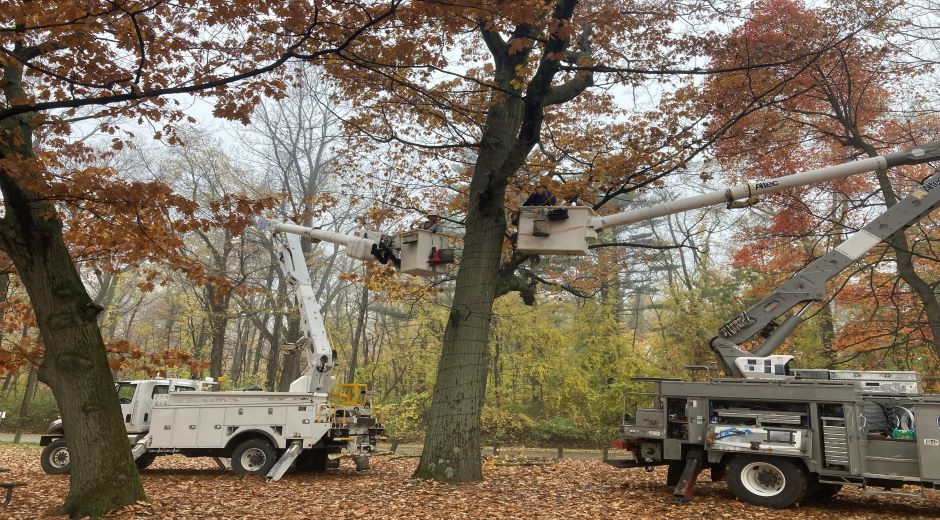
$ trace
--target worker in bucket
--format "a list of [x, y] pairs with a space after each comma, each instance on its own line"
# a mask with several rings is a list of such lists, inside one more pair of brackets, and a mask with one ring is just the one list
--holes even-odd
[[549, 183], [546, 181], [541, 181], [538, 186], [537, 190], [529, 195], [529, 197], [523, 202], [522, 206], [553, 206], [557, 205], [557, 197], [549, 190]]
[[439, 213], [433, 211], [427, 214], [427, 219], [420, 225], [420, 229], [426, 230], [430, 231], [434, 233], [438, 233], [443, 231], [443, 224], [439, 221], [440, 217]]

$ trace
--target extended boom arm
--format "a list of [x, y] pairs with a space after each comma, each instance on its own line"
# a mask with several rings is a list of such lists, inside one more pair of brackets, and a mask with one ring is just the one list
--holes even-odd
[[[711, 344], [725, 372], [732, 377], [744, 377], [746, 370], [778, 375], [772, 361], [768, 360], [759, 367], [746, 367], [748, 363], [755, 364], [758, 357], [770, 356], [803, 321], [802, 317], [811, 302], [819, 301], [825, 296], [825, 283], [864, 255], [877, 244], [915, 223], [940, 203], [940, 173], [934, 173], [906, 197], [831, 251], [815, 260], [760, 302], [723, 325]], [[940, 141], [902, 151], [763, 181], [756, 181], [740, 186], [591, 219], [589, 226], [598, 231], [611, 227], [629, 224], [727, 202], [730, 207], [749, 205], [760, 195], [903, 165], [922, 164], [940, 159]], [[751, 353], [738, 345], [762, 333], [766, 339]], [[773, 321], [801, 303], [806, 304], [779, 325]]]
[[934, 161], [940, 159], [940, 141], [902, 151], [865, 159], [762, 181], [752, 181], [747, 184], [703, 194], [675, 201], [664, 202], [645, 208], [638, 208], [610, 215], [595, 217], [590, 224], [596, 231], [616, 226], [620, 226], [719, 204], [751, 199], [760, 195], [780, 192], [796, 187], [821, 183], [857, 174], [876, 171], [902, 165], [913, 165]]
[[[711, 344], [727, 374], [741, 377], [741, 368], [735, 362], [738, 358], [752, 356], [767, 356], [775, 351], [803, 320], [802, 316], [809, 303], [821, 300], [825, 295], [826, 283], [868, 252], [876, 245], [912, 225], [940, 204], [940, 173], [934, 173], [903, 199], [887, 210], [828, 253], [816, 259], [758, 303], [720, 327], [719, 336], [713, 339]], [[767, 337], [751, 354], [738, 346], [759, 334], [763, 334]], [[778, 325], [774, 320], [801, 303], [807, 304]]]
[[381, 261], [389, 258], [387, 252], [383, 255], [383, 247], [388, 247], [382, 237], [370, 237], [368, 232], [355, 232], [351, 234], [344, 234], [288, 223], [274, 223], [259, 218], [255, 225], [261, 229], [284, 235], [279, 254], [282, 270], [294, 295], [300, 314], [302, 338], [298, 343], [305, 353], [308, 361], [307, 372], [291, 383], [290, 390], [294, 392], [306, 392], [318, 394], [328, 394], [334, 382], [332, 371], [335, 366], [335, 353], [330, 344], [320, 308], [315, 295], [301, 245], [300, 236], [306, 236], [315, 241], [322, 241], [345, 246], [347, 256], [364, 261]]

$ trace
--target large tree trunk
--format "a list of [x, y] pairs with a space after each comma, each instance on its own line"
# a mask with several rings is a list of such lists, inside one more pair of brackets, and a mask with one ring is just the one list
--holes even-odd
[[[72, 466], [69, 493], [62, 512], [74, 516], [99, 515], [119, 506], [146, 499], [132, 458], [97, 321], [98, 310], [86, 292], [62, 239], [60, 223], [53, 219], [44, 219], [35, 211], [28, 214], [15, 213], [17, 224], [7, 248], [26, 287], [38, 321], [45, 349], [45, 355], [39, 373], [39, 379], [51, 388], [61, 411], [69, 446]], [[8, 218], [12, 207], [10, 194], [4, 189]]]
[[[480, 443], [480, 416], [485, 396], [489, 356], [487, 343], [506, 224], [504, 212], [505, 180], [494, 175], [494, 162], [499, 163], [502, 149], [480, 154], [471, 184], [471, 197], [466, 223], [463, 254], [456, 282], [454, 298], [444, 337], [422, 457], [414, 476], [445, 481], [472, 481], [482, 479]], [[511, 134], [511, 128], [508, 124], [504, 129]], [[509, 136], [508, 143], [515, 140]]]
[[[482, 35], [494, 58], [494, 84], [501, 86], [492, 95], [470, 186], [463, 252], [456, 281], [455, 294], [443, 341], [422, 457], [414, 476], [444, 481], [469, 481], [482, 479], [480, 443], [480, 416], [484, 400], [489, 362], [488, 341], [493, 301], [498, 294], [526, 288], [512, 275], [512, 268], [500, 274], [502, 247], [507, 228], [504, 209], [507, 183], [522, 167], [539, 138], [545, 106], [571, 100], [594, 82], [590, 73], [580, 73], [555, 88], [551, 84], [560, 67], [557, 59], [542, 59], [523, 93], [515, 80], [518, 68], [526, 63], [532, 48], [528, 42], [532, 26], [520, 25], [513, 33], [513, 38], [521, 37], [523, 45], [515, 46], [520, 41], [505, 42], [500, 35], [481, 24]], [[548, 35], [543, 48], [544, 56], [555, 56], [568, 48], [570, 34], [559, 32]], [[551, 23], [565, 23], [571, 19], [577, 0], [555, 0]]]
[[[38, 378], [51, 388], [61, 411], [70, 451], [72, 468], [68, 495], [61, 511], [72, 516], [98, 516], [112, 509], [146, 499], [129, 447], [97, 319], [100, 309], [90, 298], [72, 261], [62, 233], [62, 223], [54, 206], [44, 197], [22, 186], [20, 182], [38, 181], [40, 165], [32, 155], [32, 113], [3, 120], [0, 133], [0, 183], [5, 213], [0, 224], [0, 246], [11, 258], [26, 289], [36, 316], [45, 351]], [[22, 71], [8, 66], [4, 72], [6, 98], [25, 96], [20, 86]]]

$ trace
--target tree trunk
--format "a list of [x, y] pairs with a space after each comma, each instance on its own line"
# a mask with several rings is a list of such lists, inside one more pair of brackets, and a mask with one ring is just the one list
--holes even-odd
[[[260, 361], [264, 343], [266, 330], [260, 329], [258, 330], [257, 341], [252, 355], [251, 366], [251, 374], [257, 374], [260, 367]], [[270, 315], [264, 314], [260, 320], [261, 326], [266, 328], [269, 316]]]
[[[463, 253], [456, 281], [454, 297], [443, 340], [422, 457], [414, 476], [442, 481], [471, 481], [481, 479], [480, 418], [485, 395], [489, 362], [488, 342], [493, 303], [496, 296], [513, 290], [532, 289], [518, 282], [511, 269], [499, 276], [502, 247], [506, 233], [505, 202], [507, 182], [520, 170], [539, 139], [545, 105], [563, 103], [574, 98], [593, 82], [593, 75], [580, 73], [555, 88], [551, 84], [559, 69], [559, 60], [542, 59], [524, 91], [516, 83], [518, 68], [527, 63], [531, 48], [524, 37], [509, 44], [484, 25], [481, 33], [494, 58], [494, 83], [501, 88], [493, 90], [479, 146], [479, 151], [470, 184]], [[551, 17], [560, 23], [571, 20], [577, 0], [559, 0], [554, 6]], [[548, 55], [567, 50], [570, 35], [550, 35], [542, 48]], [[520, 25], [513, 34], [528, 36], [531, 26]]]
[[235, 348], [232, 365], [230, 372], [230, 378], [234, 385], [238, 385], [240, 380], [248, 348], [247, 346], [250, 340], [249, 329], [247, 325], [246, 320], [242, 319], [237, 321], [236, 334], [237, 341]]
[[8, 372], [4, 378], [4, 383], [3, 381], [2, 389], [0, 389], [0, 399], [2, 399], [6, 394], [11, 385], [14, 376], [13, 372]]
[[[65, 244], [58, 212], [48, 199], [26, 188], [32, 182], [42, 182], [42, 165], [35, 159], [32, 148], [32, 125], [35, 114], [27, 113], [0, 121], [0, 183], [5, 211], [0, 226], [0, 247], [12, 260], [27, 292], [36, 317], [45, 351], [37, 378], [51, 388], [61, 411], [70, 453], [72, 468], [68, 495], [60, 512], [72, 516], [99, 516], [115, 508], [146, 499], [129, 447], [97, 319], [100, 309], [90, 298]], [[7, 98], [27, 97], [21, 87], [22, 69], [8, 67], [4, 70], [3, 87]]]
[[363, 286], [361, 294], [357, 323], [355, 332], [352, 339], [352, 350], [349, 365], [346, 376], [346, 383], [351, 384], [355, 382], [356, 371], [358, 367], [358, 360], [360, 349], [360, 345], [364, 344], [366, 319], [368, 314], [368, 309], [369, 291], [367, 286]]
[[[192, 316], [190, 316], [189, 321], [190, 337], [191, 335], [193, 354], [193, 358], [197, 360], [203, 360], [203, 353], [206, 340], [206, 320], [202, 318], [199, 322], [198, 334], [196, 331]], [[191, 371], [191, 379], [202, 379], [203, 375], [201, 367], [199, 370]]]
[[[299, 371], [301, 352], [298, 348], [283, 352], [283, 368], [279, 386], [279, 390], [283, 392], [289, 391], [291, 383], [299, 376], [300, 370]], [[300, 322], [299, 315], [292, 313], [289, 319], [288, 325], [287, 338], [288, 342], [295, 343], [300, 339]]]
[[280, 350], [280, 346], [282, 334], [282, 330], [281, 321], [282, 315], [278, 313], [273, 313], [273, 331], [270, 340], [270, 346], [268, 354], [268, 363], [266, 369], [266, 373], [265, 388], [270, 391], [275, 390], [279, 364]]
[[223, 359], [225, 347], [226, 331], [229, 319], [228, 314], [230, 294], [220, 294], [213, 284], [206, 287], [206, 297], [208, 305], [211, 334], [210, 367], [210, 376], [217, 380], [223, 373]]
[[485, 396], [489, 355], [487, 342], [506, 225], [504, 206], [506, 182], [491, 174], [496, 170], [492, 161], [501, 162], [493, 151], [489, 154], [484, 151], [479, 158], [470, 187], [471, 199], [467, 217], [464, 251], [457, 278], [453, 302], [444, 337], [422, 456], [414, 476], [444, 481], [472, 481], [482, 479], [480, 435], [480, 416]]
[[38, 370], [36, 366], [31, 366], [28, 375], [25, 389], [19, 412], [19, 419], [17, 428], [15, 432], [14, 440], [14, 444], [20, 444], [21, 436], [29, 416], [29, 408], [35, 392], [37, 380], [37, 374]]

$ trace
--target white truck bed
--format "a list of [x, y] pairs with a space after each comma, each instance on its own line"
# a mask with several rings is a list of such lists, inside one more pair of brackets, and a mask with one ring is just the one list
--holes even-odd
[[278, 449], [285, 449], [291, 440], [300, 440], [304, 448], [312, 447], [330, 430], [329, 409], [325, 407], [326, 396], [306, 393], [269, 392], [181, 392], [159, 396], [154, 402], [153, 415], [150, 428], [151, 436], [149, 448], [153, 450], [206, 449], [225, 448], [232, 438], [247, 431], [255, 431], [267, 436]]

